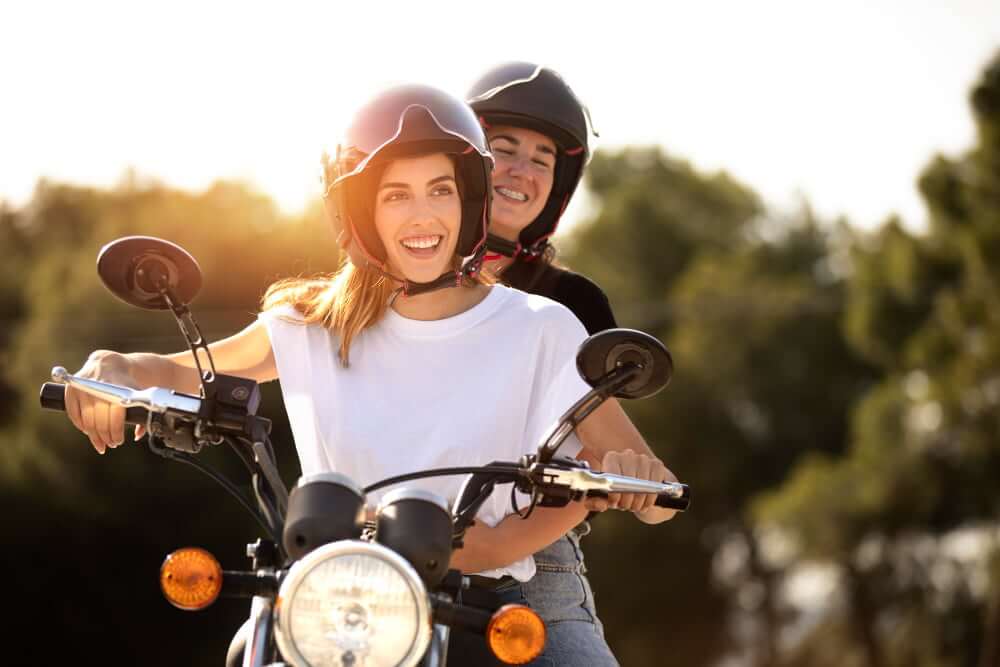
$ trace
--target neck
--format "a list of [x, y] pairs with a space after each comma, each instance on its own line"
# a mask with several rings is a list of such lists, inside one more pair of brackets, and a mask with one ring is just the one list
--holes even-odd
[[395, 312], [409, 319], [420, 320], [436, 320], [443, 319], [457, 315], [468, 310], [483, 300], [490, 291], [490, 286], [477, 284], [471, 287], [460, 286], [443, 288], [422, 294], [411, 296], [401, 294], [394, 299], [391, 307]]
[[498, 277], [505, 270], [513, 264], [515, 260], [511, 257], [501, 256], [498, 258], [485, 263], [485, 267]]

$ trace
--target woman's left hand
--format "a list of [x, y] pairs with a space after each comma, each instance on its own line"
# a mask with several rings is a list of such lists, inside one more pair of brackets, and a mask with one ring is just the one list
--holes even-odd
[[[602, 472], [621, 475], [659, 482], [678, 482], [677, 477], [657, 458], [628, 449], [623, 451], [613, 451], [606, 453], [599, 467]], [[649, 523], [657, 523], [671, 518], [676, 514], [675, 510], [655, 507], [656, 494], [621, 494], [615, 493], [608, 496], [607, 500], [599, 499], [591, 499], [588, 503], [589, 508], [598, 511], [606, 509], [615, 509], [634, 512], [640, 520]]]

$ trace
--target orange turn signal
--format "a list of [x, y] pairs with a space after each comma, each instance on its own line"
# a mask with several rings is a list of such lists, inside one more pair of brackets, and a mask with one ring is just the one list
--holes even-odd
[[486, 633], [487, 642], [491, 650], [498, 659], [509, 664], [525, 664], [535, 659], [545, 649], [546, 631], [544, 623], [535, 611], [524, 605], [508, 604], [496, 611], [488, 625]]
[[191, 611], [201, 610], [212, 604], [219, 595], [222, 585], [222, 568], [214, 556], [206, 550], [194, 547], [177, 550], [168, 555], [161, 567], [160, 576], [161, 588], [168, 602], [181, 609]]

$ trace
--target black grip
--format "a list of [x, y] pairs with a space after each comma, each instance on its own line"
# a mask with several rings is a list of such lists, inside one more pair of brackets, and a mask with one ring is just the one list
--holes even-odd
[[434, 622], [456, 628], [461, 628], [473, 633], [484, 634], [492, 617], [492, 613], [484, 609], [472, 606], [459, 604], [437, 598], [432, 600], [434, 612]]
[[659, 507], [684, 511], [688, 509], [690, 504], [690, 487], [685, 484], [681, 484], [683, 491], [681, 497], [676, 497], [666, 494], [658, 494], [655, 505]]
[[[65, 385], [51, 382], [47, 382], [42, 385], [39, 396], [40, 406], [45, 409], [59, 411], [65, 411]], [[140, 407], [131, 407], [126, 409], [125, 418], [126, 423], [134, 425], [146, 425], [147, 421], [148, 411]]]

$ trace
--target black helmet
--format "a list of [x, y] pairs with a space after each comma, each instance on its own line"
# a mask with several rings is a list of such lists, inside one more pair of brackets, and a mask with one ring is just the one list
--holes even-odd
[[463, 258], [463, 268], [415, 289], [406, 281], [401, 279], [408, 294], [457, 283], [460, 275], [478, 272], [484, 250], [491, 197], [490, 184], [493, 162], [484, 132], [474, 113], [464, 102], [432, 87], [417, 85], [395, 87], [379, 94], [356, 113], [332, 159], [325, 153], [323, 157], [324, 196], [333, 198], [338, 224], [346, 226], [366, 260], [386, 274], [386, 251], [374, 228], [374, 196], [377, 180], [369, 166], [381, 164], [398, 158], [440, 152], [452, 155], [455, 162], [456, 177], [462, 204], [461, 224], [455, 253]]
[[534, 130], [551, 138], [556, 144], [558, 151], [551, 194], [539, 216], [520, 233], [520, 243], [515, 244], [491, 235], [487, 242], [490, 249], [511, 256], [537, 256], [542, 253], [581, 178], [583, 169], [590, 157], [589, 138], [592, 131], [587, 110], [557, 72], [549, 68], [527, 62], [512, 62], [495, 67], [483, 76], [469, 89], [466, 98], [487, 129], [492, 125], [507, 125]]

